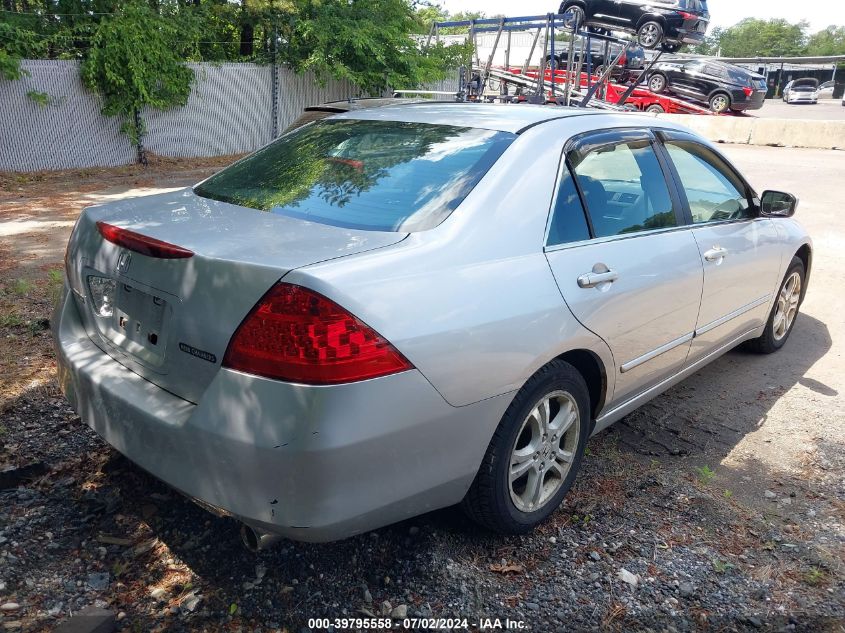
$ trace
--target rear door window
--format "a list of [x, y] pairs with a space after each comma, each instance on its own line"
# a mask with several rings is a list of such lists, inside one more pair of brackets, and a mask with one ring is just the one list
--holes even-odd
[[564, 165], [562, 169], [550, 225], [547, 245], [552, 246], [582, 241], [590, 239], [590, 232], [579, 195], [568, 167]]
[[678, 226], [678, 222], [664, 174], [650, 141], [643, 139], [602, 146], [585, 154], [578, 151], [570, 152], [569, 159], [589, 215], [595, 237], [609, 237]]
[[282, 138], [206, 180], [193, 190], [199, 196], [293, 217], [342, 227], [382, 231], [416, 231], [428, 229], [442, 222], [459, 205], [517, 136], [510, 133], [475, 128], [402, 122], [357, 120], [325, 120], [304, 127]]

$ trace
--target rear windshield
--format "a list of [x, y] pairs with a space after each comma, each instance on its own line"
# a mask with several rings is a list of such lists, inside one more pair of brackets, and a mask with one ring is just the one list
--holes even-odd
[[200, 196], [288, 216], [342, 227], [381, 231], [415, 231], [428, 229], [442, 222], [463, 200], [516, 137], [510, 133], [472, 128], [404, 122], [353, 120], [325, 120], [304, 127], [291, 133], [206, 180], [193, 190]]

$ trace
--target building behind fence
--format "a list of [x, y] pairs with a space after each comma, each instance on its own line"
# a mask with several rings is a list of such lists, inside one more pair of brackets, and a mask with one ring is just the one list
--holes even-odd
[[[259, 148], [273, 139], [274, 131], [283, 131], [308, 105], [360, 96], [362, 91], [348, 81], [330, 81], [320, 86], [310, 74], [299, 75], [283, 67], [277, 68], [277, 95], [274, 127], [273, 88], [273, 67], [246, 63], [191, 63], [196, 79], [185, 107], [161, 111], [149, 109], [141, 113], [148, 129], [142, 141], [149, 152], [168, 157], [201, 157], [245, 153]], [[121, 131], [119, 118], [102, 116], [102, 99], [81, 85], [78, 61], [26, 60], [21, 66], [29, 74], [17, 81], [0, 81], [0, 171], [31, 171], [116, 166], [137, 162], [137, 149]], [[457, 90], [456, 80], [447, 80], [432, 90]], [[45, 100], [30, 98], [27, 93], [43, 93], [50, 96]]]

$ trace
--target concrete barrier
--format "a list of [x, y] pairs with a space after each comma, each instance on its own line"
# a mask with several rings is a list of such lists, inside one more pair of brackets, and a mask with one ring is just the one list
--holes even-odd
[[715, 142], [769, 146], [795, 147], [845, 150], [845, 120], [834, 121], [771, 119], [750, 117], [658, 114], [656, 116], [681, 123], [708, 139]]

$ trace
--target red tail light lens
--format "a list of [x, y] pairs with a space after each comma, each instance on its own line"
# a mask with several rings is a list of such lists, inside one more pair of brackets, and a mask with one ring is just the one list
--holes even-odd
[[414, 368], [392, 345], [371, 328], [331, 300], [304, 287], [279, 282], [264, 296], [243, 321], [230, 342], [222, 366], [248, 373], [289, 382], [319, 385], [341, 384], [383, 376]]
[[697, 17], [699, 17], [694, 14], [688, 12], [682, 11], [678, 11], [679, 15], [681, 16], [683, 20], [687, 21], [688, 20], [692, 20], [697, 19]]
[[754, 93], [754, 89], [750, 87], [745, 87], [744, 86], [743, 91], [746, 97], [750, 98], [753, 94]]
[[96, 223], [99, 232], [106, 240], [129, 250], [152, 257], [162, 259], [179, 259], [192, 257], [195, 253], [184, 248], [100, 221]]

